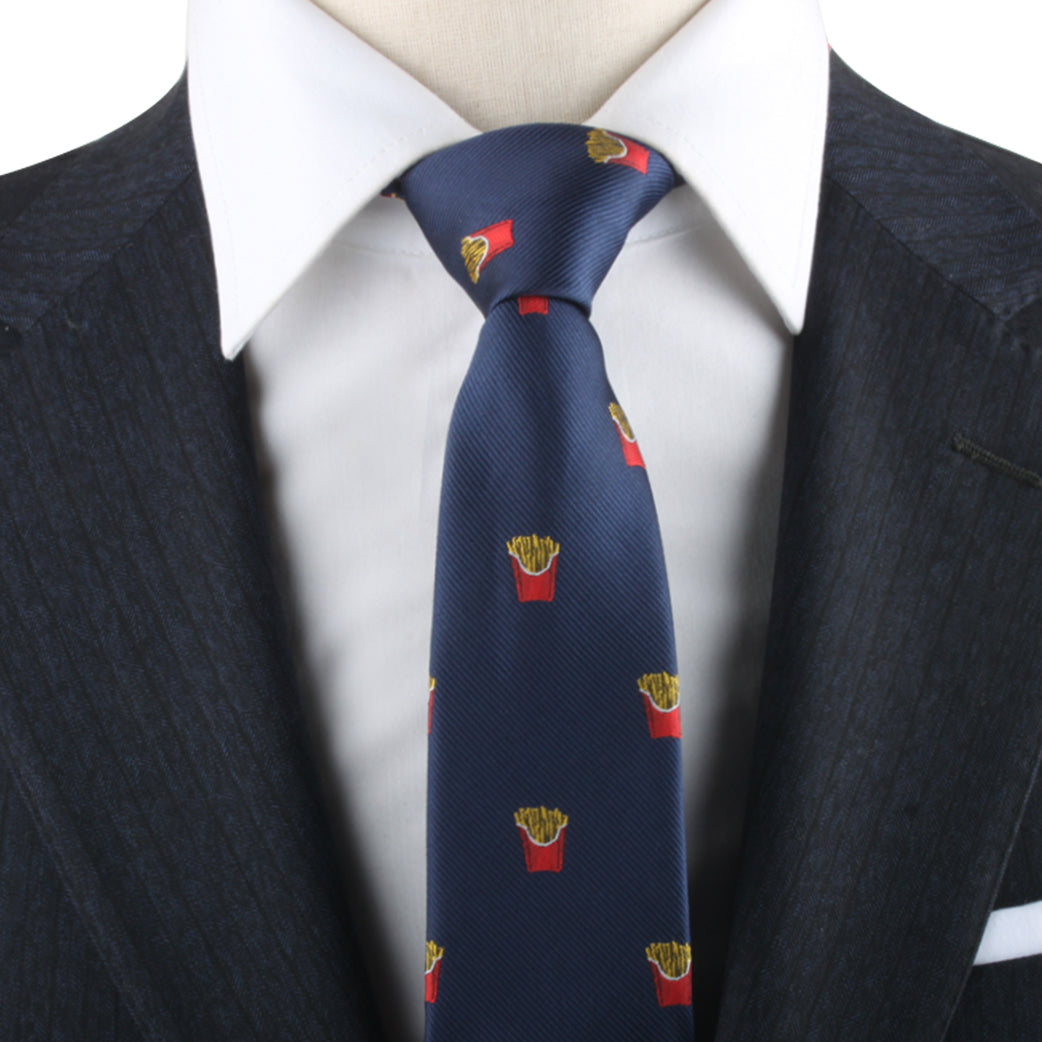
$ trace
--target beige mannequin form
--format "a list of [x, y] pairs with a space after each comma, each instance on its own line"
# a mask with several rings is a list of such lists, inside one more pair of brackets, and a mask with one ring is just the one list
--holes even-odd
[[487, 130], [518, 123], [542, 121], [581, 122], [591, 116], [624, 80], [708, 1], [704, 0], [420, 0], [313, 0], [321, 8], [413, 76], [478, 129]]

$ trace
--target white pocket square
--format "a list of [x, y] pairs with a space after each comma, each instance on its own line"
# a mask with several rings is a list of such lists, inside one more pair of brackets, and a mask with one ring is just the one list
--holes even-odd
[[1028, 904], [994, 910], [990, 915], [973, 965], [981, 965], [1042, 954], [1042, 900]]

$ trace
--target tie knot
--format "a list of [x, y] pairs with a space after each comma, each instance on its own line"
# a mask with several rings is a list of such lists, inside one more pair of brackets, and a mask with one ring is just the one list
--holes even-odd
[[486, 315], [501, 300], [526, 295], [563, 298], [572, 301], [588, 313], [594, 293], [621, 249], [630, 228], [678, 182], [674, 171], [661, 155], [642, 145], [603, 130], [564, 124], [529, 124], [488, 132], [424, 157], [401, 177], [398, 188], [442, 263]]

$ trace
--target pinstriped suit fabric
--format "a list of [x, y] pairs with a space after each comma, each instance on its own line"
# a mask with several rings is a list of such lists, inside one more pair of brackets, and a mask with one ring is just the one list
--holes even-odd
[[[38, 828], [88, 933], [146, 1037], [158, 1039], [274, 1038], [307, 1040], [367, 1037], [369, 1015], [355, 959], [272, 583], [253, 467], [241, 367], [219, 358], [211, 261], [185, 125], [161, 111], [125, 147], [101, 147], [69, 162], [6, 233], [22, 275], [5, 279], [0, 311], [23, 334], [21, 346], [0, 356], [0, 451], [3, 455], [0, 586], [2, 752], [36, 810]], [[67, 222], [51, 218], [56, 237], [33, 252], [19, 240], [34, 211], [60, 202], [69, 208]], [[44, 298], [41, 273], [58, 263], [63, 297]], [[101, 202], [76, 204], [96, 175], [104, 189]], [[45, 997], [60, 982], [26, 980]], [[142, 186], [137, 160], [160, 172]], [[183, 97], [169, 99], [170, 114], [183, 113]]]
[[0, 934], [0, 1026], [4, 1038], [30, 1042], [49, 1042], [56, 1039], [89, 1039], [93, 1042], [134, 1042], [141, 1038], [96, 949], [84, 930], [82, 919], [70, 901], [8, 771], [0, 772], [0, 904], [21, 910], [18, 919], [5, 918], [5, 928]]
[[[940, 1040], [958, 1001], [1037, 763], [1042, 721], [1038, 621], [1042, 616], [1042, 549], [1036, 493], [964, 460], [949, 449], [953, 430], [972, 432], [997, 452], [1039, 466], [1039, 352], [1006, 333], [993, 308], [1012, 313], [1042, 289], [1042, 239], [1034, 217], [952, 135], [869, 93], [836, 61], [819, 242], [807, 326], [796, 344], [779, 551], [750, 821], [721, 1038], [750, 1040]], [[971, 261], [973, 214], [988, 199], [996, 220], [980, 226], [985, 252], [1001, 254], [1002, 280], [994, 281]]]

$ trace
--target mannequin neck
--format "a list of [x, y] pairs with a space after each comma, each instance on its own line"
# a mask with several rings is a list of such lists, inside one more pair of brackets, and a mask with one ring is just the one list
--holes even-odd
[[485, 130], [518, 123], [542, 121], [584, 122], [627, 78], [708, 0], [522, 0], [394, 0], [313, 0], [321, 8], [418, 80], [478, 129]]

